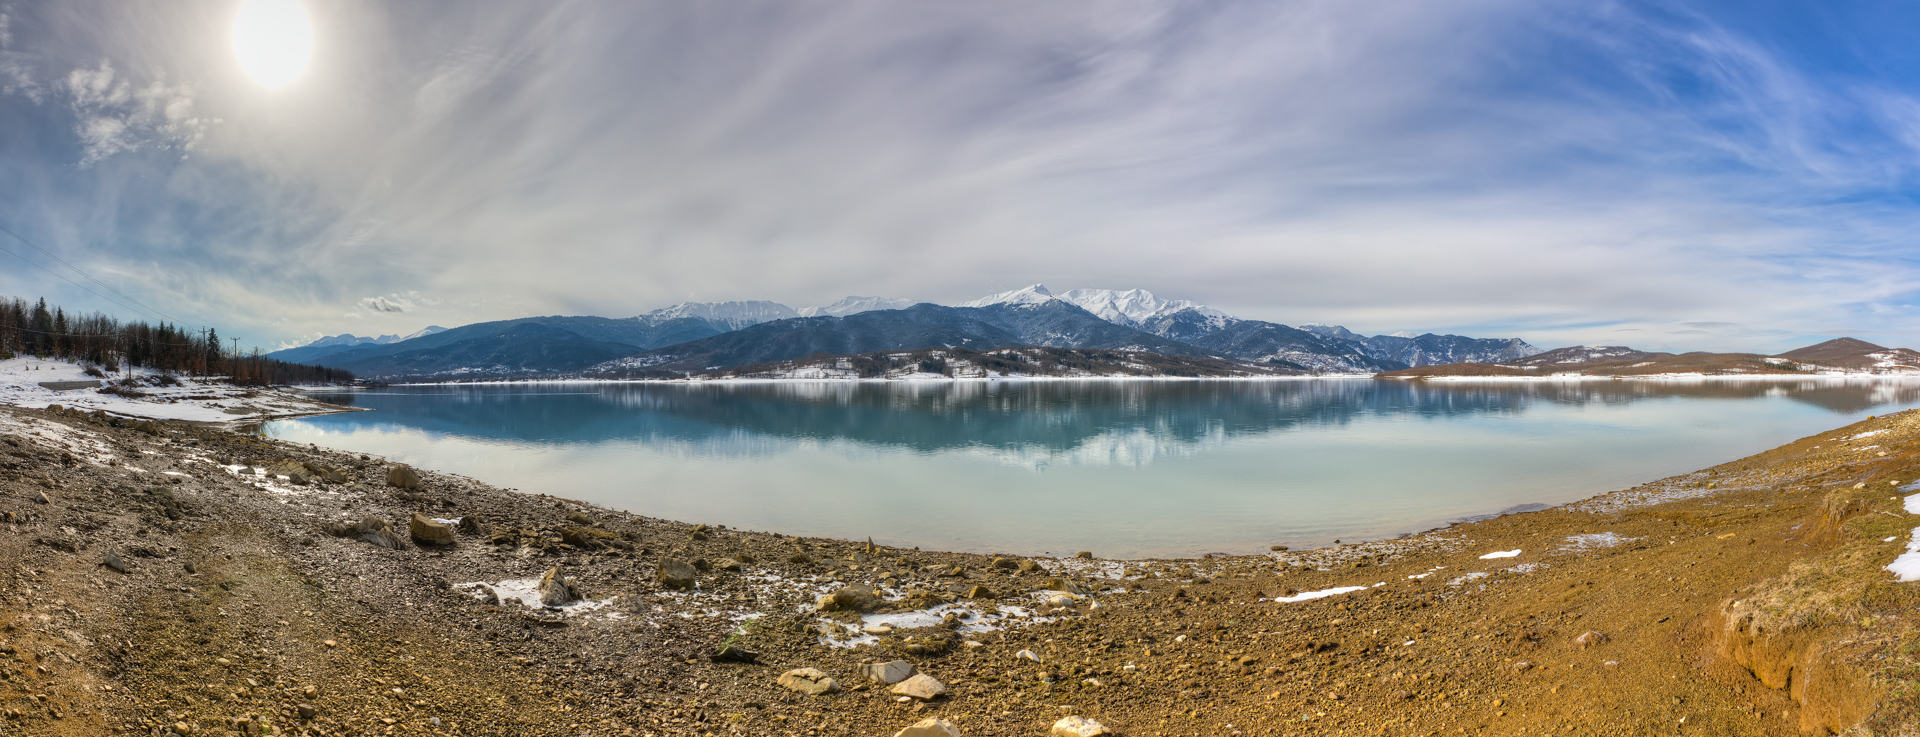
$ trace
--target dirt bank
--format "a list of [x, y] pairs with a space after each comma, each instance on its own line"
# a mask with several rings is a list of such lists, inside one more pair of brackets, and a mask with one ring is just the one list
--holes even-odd
[[[1780, 734], [1834, 729], [1895, 735], [1914, 728], [1917, 583], [1899, 583], [1883, 568], [1903, 551], [1920, 518], [1905, 511], [1899, 486], [1920, 477], [1920, 417], [1904, 414], [1866, 421], [1749, 458], [1546, 511], [1504, 517], [1395, 541], [1202, 560], [1029, 559], [927, 552], [653, 520], [422, 470], [417, 488], [369, 459], [200, 426], [138, 423], [49, 410], [0, 410], [0, 735], [191, 734], [466, 735], [884, 735], [931, 716], [949, 720], [967, 735], [1044, 735], [1063, 715], [1085, 715], [1125, 735]], [[943, 683], [946, 693], [928, 701], [893, 694], [861, 675], [863, 663], [901, 659]], [[775, 682], [797, 668], [815, 668], [838, 682], [835, 691], [811, 696]], [[582, 599], [561, 609], [539, 606], [542, 574], [555, 570]], [[422, 539], [451, 535], [451, 546], [412, 541], [408, 520], [419, 513]]]

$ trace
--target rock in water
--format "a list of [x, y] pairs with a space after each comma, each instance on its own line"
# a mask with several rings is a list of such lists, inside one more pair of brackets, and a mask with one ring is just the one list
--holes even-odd
[[657, 579], [662, 586], [673, 589], [684, 590], [694, 588], [697, 571], [691, 564], [675, 559], [661, 559], [658, 564]]
[[902, 729], [894, 734], [894, 737], [963, 737], [956, 725], [944, 719], [930, 718], [921, 721]]
[[417, 472], [409, 466], [404, 464], [400, 464], [389, 468], [387, 475], [387, 484], [394, 487], [407, 490], [418, 490], [421, 485], [421, 480]]
[[863, 666], [863, 672], [869, 680], [885, 685], [896, 684], [916, 674], [917, 670], [912, 664], [902, 660], [896, 660], [891, 662], [877, 663], [868, 663]]
[[1049, 733], [1050, 737], [1101, 737], [1114, 734], [1097, 721], [1079, 716], [1074, 715], [1062, 718], [1053, 724]]
[[836, 681], [825, 673], [814, 668], [809, 667], [790, 670], [778, 677], [777, 684], [792, 690], [816, 696], [837, 690], [838, 686]]
[[411, 515], [409, 522], [410, 537], [416, 544], [444, 546], [455, 544], [454, 530], [451, 526], [434, 520], [416, 512]]
[[940, 682], [927, 674], [921, 673], [913, 676], [893, 686], [889, 691], [894, 695], [910, 697], [922, 701], [929, 701], [946, 694], [946, 687]]
[[579, 601], [584, 598], [572, 580], [561, 574], [560, 567], [556, 566], [547, 570], [541, 577], [537, 591], [544, 606], [551, 607], [560, 607]]

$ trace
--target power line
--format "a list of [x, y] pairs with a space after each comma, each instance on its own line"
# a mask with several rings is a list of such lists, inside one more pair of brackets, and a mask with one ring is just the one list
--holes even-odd
[[179, 321], [116, 289], [62, 258], [51, 251], [38, 245], [3, 225], [0, 225], [0, 232], [35, 250], [110, 293], [117, 295], [119, 299], [109, 297], [71, 280], [49, 268], [34, 262], [15, 252], [4, 249], [0, 250], [16, 257], [90, 293], [126, 308], [153, 316], [165, 321], [178, 323]]

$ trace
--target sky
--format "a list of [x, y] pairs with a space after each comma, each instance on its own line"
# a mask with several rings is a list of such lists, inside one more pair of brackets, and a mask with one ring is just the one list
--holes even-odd
[[1140, 288], [1283, 324], [1338, 323], [1362, 332], [1429, 331], [1669, 350], [1779, 351], [1842, 334], [1894, 345], [1920, 345], [1920, 46], [1911, 42], [1920, 7], [1891, 2], [1557, 3], [1462, 0], [1128, 2], [868, 1], [306, 2], [313, 51], [301, 74], [278, 86], [262, 85], [235, 56], [236, 0], [0, 2], [0, 225], [34, 245], [0, 236], [0, 292], [115, 314], [207, 326], [267, 349], [332, 333], [379, 334], [537, 314], [631, 315], [683, 300], [770, 299], [801, 307], [857, 293], [951, 303], [1022, 286]]

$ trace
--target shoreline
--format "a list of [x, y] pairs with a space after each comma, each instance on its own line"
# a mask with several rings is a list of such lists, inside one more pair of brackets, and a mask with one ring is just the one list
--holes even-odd
[[[181, 423], [137, 423], [71, 412], [0, 408], [0, 561], [0, 638], [45, 666], [0, 681], [0, 711], [31, 734], [216, 733], [242, 719], [290, 734], [397, 733], [885, 735], [928, 716], [952, 720], [970, 735], [1041, 735], [1065, 712], [1095, 718], [1127, 735], [1533, 733], [1575, 726], [1594, 733], [1671, 731], [1682, 717], [1688, 733], [1773, 735], [1873, 719], [1883, 728], [1913, 724], [1912, 707], [1879, 687], [1882, 669], [1910, 664], [1899, 643], [1920, 640], [1900, 611], [1920, 600], [1883, 570], [1920, 518], [1903, 513], [1897, 486], [1920, 476], [1920, 412], [1882, 416], [1734, 461], [1543, 510], [1511, 513], [1399, 538], [1310, 550], [1178, 559], [1033, 558], [932, 552], [653, 519], [422, 469], [415, 489], [390, 485], [385, 461]], [[944, 683], [945, 695], [904, 701], [862, 676], [863, 661], [901, 659]], [[1796, 695], [1767, 680], [1785, 662], [1850, 688]], [[522, 600], [550, 569], [585, 598], [555, 609]], [[810, 666], [838, 680], [837, 691], [808, 696], [775, 683], [784, 672]], [[1826, 612], [1808, 621], [1872, 624], [1812, 629], [1746, 603], [1778, 599]], [[450, 547], [409, 540], [408, 514], [448, 520]], [[368, 518], [397, 535], [393, 549], [330, 531]], [[1845, 642], [1853, 656], [1801, 663], [1810, 642]], [[690, 589], [665, 576], [670, 562], [689, 563]], [[726, 643], [752, 653], [751, 663], [720, 658]], [[1796, 579], [1799, 564], [1822, 572], [1817, 582]]]
[[379, 386], [349, 385], [336, 388], [298, 386], [295, 391], [354, 391], [389, 387], [432, 386], [598, 385], [640, 384], [690, 385], [833, 384], [855, 385], [866, 384], [931, 385], [966, 383], [1095, 382], [1281, 382], [1329, 380], [1363, 380], [1460, 383], [1507, 383], [1612, 381], [1691, 382], [1726, 381], [1920, 381], [1920, 373], [1825, 373], [1817, 374], [1688, 374], [1612, 375], [1562, 374], [1526, 376], [1384, 376], [1377, 374], [1348, 374], [1204, 377], [1165, 376], [1058, 376], [907, 378], [742, 378], [602, 379], [568, 378], [544, 379], [498, 379], [467, 381], [388, 382]]

